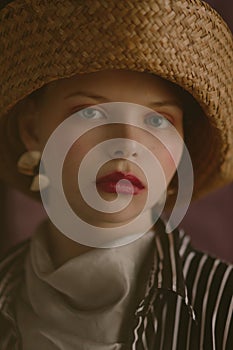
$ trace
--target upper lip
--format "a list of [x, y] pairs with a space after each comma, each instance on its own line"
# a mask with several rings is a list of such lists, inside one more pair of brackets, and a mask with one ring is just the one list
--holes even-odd
[[96, 180], [96, 184], [104, 183], [109, 182], [117, 182], [123, 179], [128, 180], [134, 185], [138, 187], [139, 188], [145, 188], [145, 187], [141, 181], [134, 175], [129, 173], [126, 174], [118, 171], [116, 171], [103, 176]]

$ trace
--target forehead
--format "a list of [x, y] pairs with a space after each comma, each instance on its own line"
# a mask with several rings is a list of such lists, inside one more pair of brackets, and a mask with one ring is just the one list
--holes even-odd
[[179, 100], [179, 88], [170, 82], [150, 73], [144, 72], [138, 72], [123, 70], [107, 70], [105, 71], [101, 71], [85, 74], [78, 74], [69, 78], [61, 79], [55, 82], [48, 84], [48, 89], [50, 94], [61, 95], [65, 97], [74, 96], [78, 93], [82, 96], [89, 96], [104, 97], [110, 101], [125, 101], [136, 100], [144, 102], [147, 99], [156, 98], [158, 101], [162, 99], [168, 99]]

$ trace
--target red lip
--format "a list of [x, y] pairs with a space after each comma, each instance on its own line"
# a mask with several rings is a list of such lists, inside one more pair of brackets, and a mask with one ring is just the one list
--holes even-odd
[[100, 188], [106, 192], [111, 193], [117, 193], [115, 192], [128, 194], [132, 193], [132, 186], [130, 186], [126, 183], [121, 185], [116, 186], [119, 181], [122, 180], [126, 180], [130, 181], [133, 186], [133, 194], [137, 194], [142, 190], [145, 188], [145, 187], [139, 179], [135, 176], [131, 174], [125, 174], [121, 172], [114, 172], [109, 174], [98, 179], [97, 179], [96, 183]]

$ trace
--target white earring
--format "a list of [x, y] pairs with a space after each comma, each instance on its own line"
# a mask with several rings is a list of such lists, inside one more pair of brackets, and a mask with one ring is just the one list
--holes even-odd
[[19, 173], [26, 175], [35, 175], [35, 169], [39, 163], [41, 158], [41, 152], [37, 151], [29, 151], [22, 154], [17, 163], [17, 165]]
[[39, 165], [41, 158], [41, 152], [39, 151], [28, 151], [23, 154], [20, 157], [17, 163], [18, 172], [25, 175], [34, 176], [30, 188], [30, 190], [35, 192], [41, 190], [49, 186], [49, 180], [47, 176], [42, 174], [39, 174]]
[[34, 192], [41, 190], [42, 190], [48, 187], [49, 183], [49, 181], [48, 177], [42, 174], [39, 174], [34, 177], [30, 187], [30, 190]]

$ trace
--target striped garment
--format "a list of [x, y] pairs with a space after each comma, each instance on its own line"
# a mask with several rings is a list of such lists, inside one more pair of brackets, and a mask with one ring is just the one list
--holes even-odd
[[[209, 350], [233, 350], [233, 266], [192, 248], [189, 237], [181, 230], [176, 230], [169, 234], [165, 234], [165, 227], [162, 221], [158, 225], [159, 229], [155, 236], [155, 249], [157, 257], [157, 264], [152, 266], [144, 296], [135, 313], [134, 324], [129, 326], [129, 336], [128, 343], [121, 349], [128, 350], [198, 350], [202, 349]], [[24, 276], [24, 261], [29, 249], [30, 239], [15, 247], [0, 263], [0, 350], [17, 350], [22, 349], [21, 341], [14, 314], [14, 301]]]

